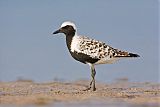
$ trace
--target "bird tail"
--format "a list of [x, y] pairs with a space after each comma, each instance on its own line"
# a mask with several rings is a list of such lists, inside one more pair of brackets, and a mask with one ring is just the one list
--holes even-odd
[[131, 53], [124, 51], [120, 51], [120, 50], [116, 52], [115, 57], [141, 57], [137, 54]]
[[137, 54], [129, 53], [128, 56], [131, 57], [141, 57]]

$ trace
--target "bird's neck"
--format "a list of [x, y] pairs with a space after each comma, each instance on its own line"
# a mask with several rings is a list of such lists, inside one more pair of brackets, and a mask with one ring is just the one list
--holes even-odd
[[75, 33], [74, 34], [66, 35], [66, 43], [69, 50], [70, 52], [71, 48], [71, 43], [74, 36], [76, 36]]

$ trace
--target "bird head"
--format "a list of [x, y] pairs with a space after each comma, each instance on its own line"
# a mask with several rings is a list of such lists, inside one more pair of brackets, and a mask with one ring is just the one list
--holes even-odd
[[68, 35], [72, 34], [73, 35], [74, 34], [75, 36], [76, 31], [76, 27], [74, 23], [69, 21], [65, 21], [67, 22], [63, 22], [60, 28], [54, 32], [52, 33], [54, 34], [61, 33], [65, 33], [63, 34]]

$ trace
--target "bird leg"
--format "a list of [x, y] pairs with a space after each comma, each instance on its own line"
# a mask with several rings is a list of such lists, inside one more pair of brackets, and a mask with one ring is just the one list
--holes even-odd
[[86, 91], [91, 90], [92, 87], [92, 91], [96, 91], [95, 84], [95, 77], [96, 73], [94, 65], [91, 65], [90, 67], [91, 71], [91, 75], [92, 79], [90, 83], [88, 88], [83, 91]]
[[95, 91], [96, 90], [95, 85], [95, 78], [96, 72], [93, 64], [91, 67], [91, 75], [92, 79], [90, 83], [90, 87], [92, 87], [92, 91]]

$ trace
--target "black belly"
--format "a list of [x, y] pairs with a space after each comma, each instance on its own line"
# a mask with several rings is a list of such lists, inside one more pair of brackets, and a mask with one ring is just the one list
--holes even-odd
[[76, 60], [81, 62], [85, 64], [88, 63], [94, 64], [95, 63], [100, 59], [96, 58], [93, 58], [88, 55], [81, 53], [76, 52], [72, 52], [70, 51], [72, 57]]

